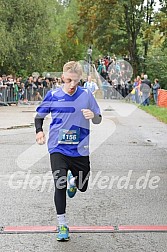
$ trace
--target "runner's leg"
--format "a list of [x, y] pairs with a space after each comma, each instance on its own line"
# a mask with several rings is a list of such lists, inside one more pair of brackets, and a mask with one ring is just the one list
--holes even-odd
[[68, 163], [65, 156], [63, 154], [59, 153], [54, 153], [50, 155], [51, 167], [54, 180], [55, 188], [55, 193], [54, 198], [56, 209], [58, 215], [63, 214], [65, 213], [66, 209], [66, 196], [67, 182], [66, 180], [68, 168]]
[[89, 156], [85, 156], [81, 157], [71, 157], [70, 160], [70, 169], [74, 177], [77, 177], [76, 181], [76, 185], [78, 189], [82, 192], [85, 192], [87, 190], [89, 177], [90, 173], [90, 165]]

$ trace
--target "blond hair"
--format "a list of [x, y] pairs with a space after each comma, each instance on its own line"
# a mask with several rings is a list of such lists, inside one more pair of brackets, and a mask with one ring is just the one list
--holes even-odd
[[63, 67], [63, 73], [69, 72], [71, 73], [75, 73], [79, 75], [80, 77], [82, 74], [82, 67], [80, 63], [75, 61], [69, 61], [71, 62], [67, 62]]

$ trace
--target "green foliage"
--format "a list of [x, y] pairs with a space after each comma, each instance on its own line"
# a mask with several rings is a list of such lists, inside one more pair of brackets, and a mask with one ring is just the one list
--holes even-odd
[[167, 49], [166, 47], [163, 51], [161, 48], [153, 48], [152, 51], [151, 49], [147, 58], [146, 63], [147, 71], [146, 71], [149, 76], [149, 77], [152, 81], [156, 78], [160, 80], [159, 81], [161, 86], [161, 88], [167, 89], [167, 70], [166, 72], [167, 66]]
[[55, 25], [54, 20], [54, 14], [55, 16], [53, 0], [45, 1], [47, 0], [27, 0], [26, 2], [22, 0], [10, 0], [6, 1], [4, 0], [0, 0], [0, 5], [4, 7], [1, 10], [0, 20], [1, 26], [0, 30], [2, 37], [0, 44], [0, 55], [1, 71], [8, 73], [17, 73], [21, 69], [26, 69], [27, 73], [31, 74], [34, 71], [42, 71], [48, 69], [52, 63], [53, 55], [56, 56], [60, 48], [59, 43], [57, 39], [57, 34], [55, 34], [51, 31]]
[[142, 0], [98, 0], [94, 1], [88, 0], [50, 0], [0, 0], [0, 32], [1, 36], [0, 45], [0, 74], [7, 73], [11, 73], [19, 75], [27, 75], [33, 72], [61, 71], [64, 63], [72, 59], [81, 60], [87, 57], [87, 49], [91, 44], [93, 47], [93, 60], [97, 59], [99, 55], [114, 54], [120, 57], [127, 55], [129, 56], [134, 70], [135, 75], [140, 74], [142, 70], [148, 73], [150, 79], [159, 78], [163, 88], [166, 87], [167, 79], [166, 70], [167, 36], [167, 0], [160, 0], [161, 8], [158, 12], [154, 12], [154, 6], [155, 0], [150, 0], [146, 1]]

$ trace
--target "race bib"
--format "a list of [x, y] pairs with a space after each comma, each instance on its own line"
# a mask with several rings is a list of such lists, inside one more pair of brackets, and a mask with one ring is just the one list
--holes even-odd
[[75, 130], [71, 130], [61, 129], [60, 131], [59, 129], [59, 134], [58, 143], [61, 144], [78, 144], [79, 142], [80, 131], [79, 129]]

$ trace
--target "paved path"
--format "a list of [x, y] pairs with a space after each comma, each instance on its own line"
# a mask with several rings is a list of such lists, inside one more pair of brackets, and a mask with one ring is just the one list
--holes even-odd
[[[74, 199], [67, 199], [67, 214], [70, 226], [110, 225], [114, 226], [121, 225], [167, 225], [167, 217], [166, 213], [167, 205], [166, 197], [167, 193], [167, 126], [133, 105], [122, 102], [103, 100], [99, 100], [103, 115], [103, 123], [99, 125], [92, 125], [91, 151], [92, 175], [87, 193], [78, 192]], [[53, 201], [53, 182], [51, 176], [49, 164], [49, 157], [45, 146], [36, 146], [33, 124], [32, 126], [35, 109], [34, 105], [21, 107], [0, 107], [0, 158], [1, 162], [0, 169], [0, 217], [0, 226], [20, 226], [29, 225], [41, 226], [56, 225], [56, 216]], [[139, 251], [152, 252], [166, 252], [167, 244], [167, 233], [141, 232], [140, 233], [108, 234], [71, 234], [71, 241], [67, 243], [58, 243], [55, 238], [55, 234], [16, 234], [10, 235], [0, 234], [0, 252], [19, 252], [42, 251], [94, 252], [134, 252]], [[48, 117], [45, 122], [45, 132], [50, 120]], [[19, 128], [10, 129], [14, 126], [19, 126]]]

